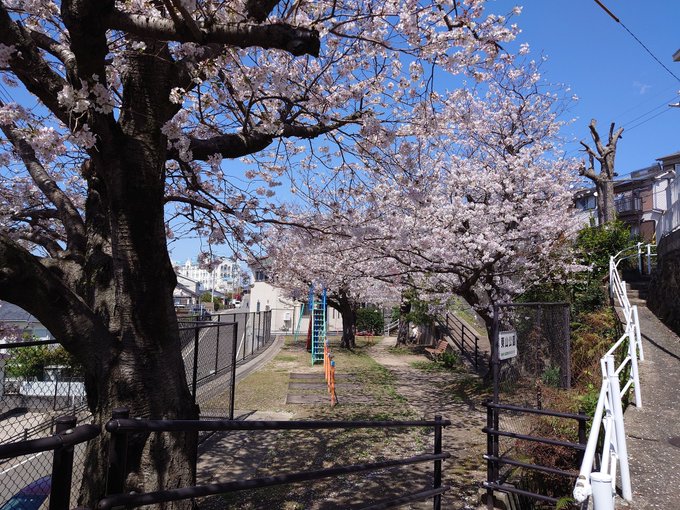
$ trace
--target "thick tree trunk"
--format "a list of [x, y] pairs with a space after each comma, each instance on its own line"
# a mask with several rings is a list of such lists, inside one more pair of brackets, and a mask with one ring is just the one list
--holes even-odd
[[409, 341], [409, 322], [406, 316], [410, 313], [411, 309], [411, 302], [403, 298], [400, 304], [399, 315], [398, 331], [397, 336], [397, 345], [406, 345]]
[[617, 216], [614, 191], [614, 184], [612, 179], [605, 179], [597, 182], [596, 188], [598, 193], [597, 199], [598, 205], [598, 220], [600, 225], [615, 220]]
[[342, 317], [343, 331], [340, 345], [343, 348], [351, 349], [356, 347], [356, 320], [357, 316], [356, 311], [356, 307], [349, 304], [342, 307], [339, 311]]

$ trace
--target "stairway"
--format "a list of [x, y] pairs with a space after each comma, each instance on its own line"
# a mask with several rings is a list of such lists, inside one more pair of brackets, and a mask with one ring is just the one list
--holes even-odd
[[320, 300], [316, 300], [312, 292], [310, 292], [310, 311], [311, 309], [310, 319], [312, 322], [312, 365], [319, 363], [323, 363], [324, 357], [324, 344], [326, 340], [326, 290], [324, 289]]
[[650, 276], [631, 272], [631, 273], [624, 274], [624, 280], [626, 284], [626, 289], [628, 298], [631, 305], [639, 305], [646, 306], [646, 302], [650, 280]]

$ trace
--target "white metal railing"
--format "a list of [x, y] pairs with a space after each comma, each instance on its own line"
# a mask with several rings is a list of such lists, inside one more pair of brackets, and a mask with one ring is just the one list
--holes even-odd
[[384, 336], [389, 336], [389, 334], [392, 330], [397, 328], [399, 324], [399, 320], [398, 319], [390, 322], [385, 322], [384, 327]]
[[[613, 510], [616, 485], [617, 467], [620, 473], [622, 497], [628, 501], [632, 501], [632, 493], [621, 398], [632, 388], [634, 392], [636, 408], [642, 406], [638, 366], [638, 360], [644, 361], [637, 306], [631, 306], [626, 290], [626, 284], [621, 278], [618, 268], [621, 261], [637, 257], [639, 272], [643, 272], [643, 254], [646, 258], [648, 273], [651, 269], [652, 245], [639, 244], [623, 250], [610, 258], [610, 294], [623, 311], [625, 322], [625, 331], [601, 359], [602, 381], [599, 396], [578, 478], [573, 491], [575, 501], [582, 502], [592, 495], [594, 510]], [[596, 450], [602, 430], [604, 430], [603, 448], [599, 471], [593, 472]], [[627, 368], [629, 369], [627, 378], [621, 388], [621, 375]], [[617, 366], [617, 353], [622, 360]]]

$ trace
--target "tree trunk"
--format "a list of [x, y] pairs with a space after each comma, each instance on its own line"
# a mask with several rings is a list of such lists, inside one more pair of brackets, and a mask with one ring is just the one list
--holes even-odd
[[614, 191], [614, 182], [610, 179], [605, 179], [597, 182], [596, 189], [598, 194], [597, 198], [598, 206], [598, 220], [600, 225], [610, 222], [615, 220], [617, 216]]
[[400, 304], [399, 313], [399, 320], [397, 338], [397, 345], [406, 345], [409, 341], [409, 322], [406, 316], [410, 313], [411, 309], [411, 302], [403, 298]]
[[343, 332], [340, 345], [343, 348], [351, 349], [356, 347], [356, 320], [357, 316], [356, 311], [356, 307], [349, 304], [342, 307], [339, 311], [342, 317], [343, 328]]

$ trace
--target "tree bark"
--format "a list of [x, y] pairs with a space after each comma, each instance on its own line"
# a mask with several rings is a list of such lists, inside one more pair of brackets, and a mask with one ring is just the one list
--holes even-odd
[[328, 297], [328, 303], [341, 314], [343, 326], [343, 331], [340, 346], [342, 348], [351, 349], [356, 347], [356, 331], [357, 305], [345, 291], [342, 289]]
[[[580, 142], [588, 156], [589, 166], [583, 164], [580, 170], [580, 175], [585, 176], [593, 182], [597, 191], [598, 221], [599, 225], [616, 220], [616, 211], [614, 190], [615, 160], [618, 140], [622, 137], [623, 127], [615, 131], [615, 124], [611, 123], [609, 131], [607, 144], [604, 145], [596, 128], [596, 122], [593, 118], [589, 125], [590, 133], [595, 146], [595, 150], [584, 142]], [[593, 166], [596, 159], [600, 166], [600, 172], [596, 173]]]
[[406, 345], [409, 341], [409, 321], [407, 317], [411, 310], [411, 305], [410, 301], [403, 297], [400, 304], [399, 313], [399, 320], [397, 338], [397, 345]]

